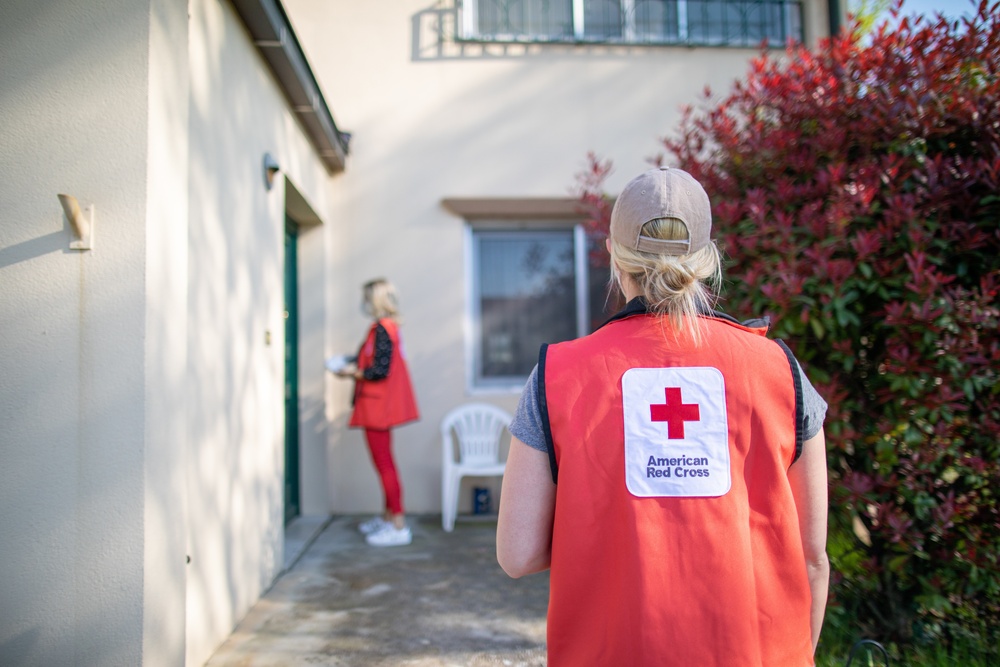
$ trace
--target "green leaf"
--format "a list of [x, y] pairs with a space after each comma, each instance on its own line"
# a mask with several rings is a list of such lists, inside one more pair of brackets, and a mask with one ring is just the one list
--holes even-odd
[[823, 325], [819, 318], [815, 317], [810, 317], [809, 324], [816, 338], [820, 340], [824, 339], [825, 331]]
[[903, 572], [907, 563], [910, 561], [910, 557], [907, 553], [890, 558], [887, 564], [889, 569], [894, 572], [899, 573]]

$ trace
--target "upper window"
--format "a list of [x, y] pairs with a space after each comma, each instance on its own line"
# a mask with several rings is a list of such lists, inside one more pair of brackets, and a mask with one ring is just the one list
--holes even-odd
[[678, 44], [756, 46], [766, 39], [776, 46], [782, 46], [789, 38], [799, 41], [803, 40], [801, 0], [462, 0], [462, 39], [493, 41], [533, 41], [650, 44]]

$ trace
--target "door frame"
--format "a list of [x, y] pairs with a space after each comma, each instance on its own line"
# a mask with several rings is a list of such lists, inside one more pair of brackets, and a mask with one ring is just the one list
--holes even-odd
[[283, 499], [284, 521], [286, 525], [301, 513], [300, 444], [299, 429], [300, 421], [298, 364], [299, 360], [298, 251], [298, 225], [286, 215], [284, 230], [284, 259], [283, 263], [284, 285], [284, 419], [285, 423], [284, 448], [284, 470]]

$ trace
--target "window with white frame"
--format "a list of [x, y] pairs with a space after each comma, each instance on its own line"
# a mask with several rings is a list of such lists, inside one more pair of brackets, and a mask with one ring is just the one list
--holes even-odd
[[470, 321], [471, 384], [474, 389], [521, 389], [535, 363], [541, 345], [572, 339], [588, 333], [595, 327], [590, 314], [596, 310], [598, 319], [603, 315], [608, 268], [589, 266], [590, 243], [581, 226], [550, 226], [520, 225], [515, 228], [480, 223], [469, 227], [470, 249]]
[[582, 42], [641, 44], [671, 44], [754, 47], [766, 39], [774, 46], [783, 46], [789, 39], [803, 41], [802, 0], [461, 0], [461, 35], [462, 39], [479, 41]]

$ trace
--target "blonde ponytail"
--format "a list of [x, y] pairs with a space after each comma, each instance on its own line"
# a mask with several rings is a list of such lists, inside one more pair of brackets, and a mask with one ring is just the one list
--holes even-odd
[[[700, 341], [698, 314], [709, 312], [715, 308], [722, 279], [720, 253], [714, 242], [688, 255], [667, 255], [633, 250], [612, 240], [610, 244], [612, 278], [621, 289], [621, 274], [627, 275], [639, 290], [650, 312], [667, 318], [676, 330], [689, 333], [696, 342]], [[684, 241], [688, 239], [688, 231], [683, 222], [670, 218], [659, 218], [647, 222], [642, 228], [642, 235], [656, 239]]]

